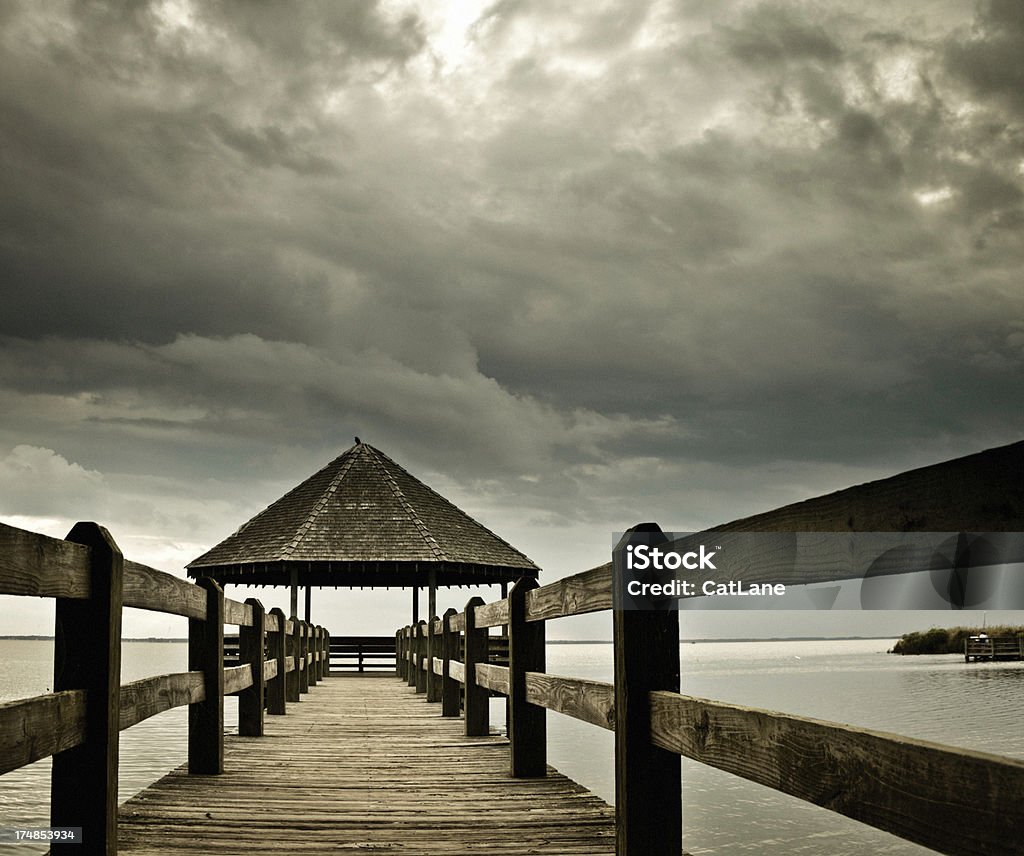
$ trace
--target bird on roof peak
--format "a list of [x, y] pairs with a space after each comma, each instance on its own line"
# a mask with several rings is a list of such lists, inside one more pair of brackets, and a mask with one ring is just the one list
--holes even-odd
[[358, 436], [354, 436], [355, 443], [356, 445], [360, 445], [363, 443], [362, 442]]

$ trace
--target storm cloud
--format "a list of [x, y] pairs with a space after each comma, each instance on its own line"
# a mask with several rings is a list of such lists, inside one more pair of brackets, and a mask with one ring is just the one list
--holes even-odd
[[20, 523], [107, 515], [105, 522], [173, 566], [200, 552], [349, 445], [354, 434], [378, 446], [559, 575], [603, 556], [606, 533], [646, 518], [676, 529], [708, 525], [848, 484], [1019, 438], [1024, 376], [1024, 20], [1018, 3], [748, 2], [495, 2], [458, 15], [444, 2], [166, 3], [6, 3], [0, 16], [0, 271], [0, 515]]

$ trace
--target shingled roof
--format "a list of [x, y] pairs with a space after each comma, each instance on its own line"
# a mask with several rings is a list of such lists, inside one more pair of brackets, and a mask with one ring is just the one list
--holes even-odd
[[399, 586], [422, 585], [433, 568], [439, 585], [486, 584], [537, 576], [538, 567], [519, 551], [416, 478], [375, 447], [359, 442], [242, 526], [238, 531], [187, 565], [190, 577], [211, 576], [221, 581], [260, 585], [288, 585], [292, 569], [298, 568], [300, 585], [329, 586]]

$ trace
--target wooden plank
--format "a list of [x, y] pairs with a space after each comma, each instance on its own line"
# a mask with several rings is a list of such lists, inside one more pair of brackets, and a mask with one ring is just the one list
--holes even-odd
[[426, 647], [427, 665], [425, 678], [426, 698], [428, 702], [437, 703], [441, 701], [441, 682], [435, 674], [433, 667], [434, 658], [440, 653], [440, 632], [434, 630], [438, 620], [437, 616], [431, 616], [426, 626]]
[[611, 583], [612, 579], [611, 563], [562, 579], [527, 593], [526, 602], [526, 620], [531, 622], [612, 609]]
[[253, 682], [252, 670], [249, 664], [239, 666], [227, 667], [223, 668], [224, 678], [224, 695], [234, 695], [250, 687]]
[[466, 736], [476, 736], [489, 734], [489, 701], [487, 691], [477, 683], [476, 672], [478, 666], [486, 664], [488, 659], [488, 634], [486, 628], [475, 628], [475, 608], [483, 603], [481, 597], [473, 597], [467, 603], [464, 610], [465, 624], [464, 661], [464, 723]]
[[425, 694], [427, 686], [427, 676], [425, 664], [427, 645], [428, 643], [425, 620], [421, 620], [415, 625], [414, 648], [414, 685], [416, 693]]
[[509, 668], [480, 662], [475, 667], [475, 679], [478, 686], [506, 695], [509, 691]]
[[462, 632], [465, 630], [465, 616], [464, 612], [459, 612], [451, 617], [451, 627], [453, 631]]
[[[238, 701], [238, 733], [243, 736], [262, 736], [264, 727], [265, 678], [264, 665], [266, 639], [265, 626], [265, 611], [261, 601], [255, 598], [248, 598], [245, 603], [251, 615], [251, 622], [249, 626], [240, 626], [239, 635], [239, 664], [249, 669], [249, 683], [240, 693]], [[224, 690], [227, 691], [227, 679]]]
[[[307, 674], [307, 681], [310, 688], [317, 686], [319, 677], [318, 673], [319, 653], [319, 637], [318, 626], [307, 623], [307, 657], [308, 661]], [[307, 586], [307, 597], [310, 590]]]
[[278, 662], [274, 659], [268, 659], [263, 662], [262, 669], [265, 683], [268, 683], [278, 675]]
[[528, 672], [526, 676], [526, 697], [531, 703], [613, 731], [615, 730], [614, 684], [553, 675]]
[[509, 623], [509, 603], [507, 598], [488, 603], [476, 608], [475, 613], [475, 627], [487, 627], [502, 626]]
[[200, 671], [159, 675], [124, 684], [120, 689], [119, 729], [124, 730], [157, 714], [177, 707], [202, 701], [204, 697], [203, 675]]
[[206, 595], [202, 588], [185, 580], [136, 562], [126, 561], [123, 585], [123, 606], [168, 613], [196, 619], [205, 618]]
[[253, 612], [251, 606], [247, 603], [242, 603], [226, 597], [224, 598], [225, 616], [225, 624], [236, 625], [242, 627], [251, 626], [253, 622]]
[[[86, 733], [84, 743], [53, 755], [50, 809], [51, 827], [80, 826], [93, 854], [116, 854], [117, 833], [118, 751], [123, 556], [107, 529], [90, 522], [79, 522], [73, 527], [66, 540], [89, 547], [89, 600], [57, 598], [55, 616], [54, 692], [82, 689], [86, 691]], [[79, 844], [54, 843], [51, 853], [73, 853]]]
[[90, 593], [89, 570], [89, 551], [85, 546], [35, 533], [0, 523], [0, 594], [87, 599]]
[[280, 626], [280, 622], [276, 610], [272, 610], [266, 613], [265, 618], [265, 633], [273, 633], [278, 632]]
[[274, 676], [267, 675], [265, 664], [267, 712], [268, 715], [284, 715], [286, 711], [286, 673], [289, 665], [285, 653], [286, 648], [285, 631], [286, 621], [283, 611], [279, 608], [274, 608], [265, 616], [268, 620], [267, 627], [273, 621], [274, 629], [268, 632], [267, 641], [267, 653], [274, 666]]
[[603, 802], [554, 770], [544, 779], [510, 779], [507, 773], [507, 740], [496, 733], [465, 739], [459, 719], [443, 717], [396, 679], [339, 676], [325, 682], [285, 716], [267, 717], [264, 740], [227, 736], [224, 776], [188, 777], [178, 770], [122, 805], [121, 856], [229, 856], [241, 853], [284, 854], [366, 853], [435, 856], [440, 853], [498, 856], [611, 856], [614, 852], [613, 810]]
[[198, 583], [207, 593], [206, 616], [205, 620], [189, 619], [188, 665], [190, 671], [201, 671], [204, 676], [204, 689], [203, 700], [189, 705], [188, 750], [188, 769], [191, 774], [218, 775], [223, 772], [223, 745], [224, 723], [223, 703], [225, 671], [222, 664], [224, 643], [223, 624], [223, 590], [213, 579], [203, 578]]
[[461, 661], [455, 660], [449, 660], [449, 674], [451, 678], [461, 684], [465, 684], [465, 666]]
[[442, 664], [442, 694], [441, 701], [442, 707], [441, 716], [459, 716], [460, 710], [460, 689], [458, 681], [454, 679], [451, 670], [451, 665], [459, 655], [459, 634], [452, 629], [451, 622], [456, 614], [455, 608], [449, 608], [442, 617], [442, 642], [441, 646]]
[[1024, 530], [1024, 440], [1015, 443], [863, 484], [714, 527], [715, 532], [854, 532], [916, 531], [937, 532], [1016, 532]]
[[[615, 608], [613, 616], [615, 709], [616, 713], [615, 745], [615, 787], [617, 856], [642, 856], [679, 853], [682, 848], [682, 825], [681, 763], [679, 757], [650, 742], [650, 692], [657, 690], [679, 691], [680, 684], [678, 611], [640, 611]], [[621, 557], [627, 544], [661, 545], [667, 540], [657, 524], [639, 524], [626, 534], [616, 549], [615, 574], [622, 574], [625, 564]], [[621, 579], [615, 579], [616, 594], [622, 591]]]
[[85, 690], [67, 690], [60, 692], [0, 704], [0, 775], [7, 772], [80, 745], [85, 740]]
[[444, 662], [442, 658], [438, 657], [434, 657], [432, 660], [432, 670], [434, 674], [438, 676], [442, 676], [443, 672]]
[[1009, 842], [1024, 842], [1024, 805], [1018, 797], [1024, 792], [1024, 762], [828, 722], [665, 692], [652, 692], [651, 697], [651, 740], [659, 747], [743, 777], [948, 854], [1006, 854]]
[[511, 776], [518, 778], [544, 777], [547, 769], [546, 709], [529, 702], [526, 692], [525, 676], [528, 671], [545, 672], [545, 622], [526, 622], [526, 596], [538, 587], [536, 579], [522, 578], [516, 583], [508, 597], [508, 653], [509, 661], [507, 694], [509, 698], [507, 709]]
[[309, 637], [310, 625], [304, 621], [300, 621], [298, 639], [299, 643], [299, 647], [297, 656], [299, 681], [299, 690], [302, 695], [308, 693], [310, 685], [309, 674]]
[[417, 680], [417, 672], [416, 661], [419, 644], [419, 625], [416, 623], [407, 627], [407, 647], [406, 656], [407, 660], [406, 677], [406, 682], [408, 686], [415, 688]]
[[287, 664], [285, 685], [286, 689], [286, 703], [300, 702], [300, 670], [301, 666], [299, 636], [301, 628], [297, 620], [288, 620], [287, 625], [288, 629], [286, 639], [286, 660]]

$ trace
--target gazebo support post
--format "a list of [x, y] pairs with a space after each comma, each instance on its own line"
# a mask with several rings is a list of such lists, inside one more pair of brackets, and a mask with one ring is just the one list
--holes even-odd
[[428, 608], [426, 649], [428, 666], [426, 674], [426, 684], [427, 702], [440, 702], [440, 683], [433, 671], [432, 659], [435, 654], [436, 643], [440, 638], [435, 636], [434, 625], [436, 618], [436, 601], [437, 575], [435, 567], [430, 567], [428, 574]]
[[290, 569], [290, 606], [289, 617], [293, 619], [297, 618], [298, 606], [298, 570], [295, 566]]
[[419, 605], [418, 600], [419, 586], [414, 585], [412, 589], [412, 625], [415, 626], [419, 620]]
[[307, 624], [311, 622], [311, 594], [312, 586], [307, 584], [305, 588], [305, 620]]
[[437, 572], [435, 567], [430, 567], [428, 574], [428, 618], [432, 619], [436, 614], [436, 601], [437, 579]]

